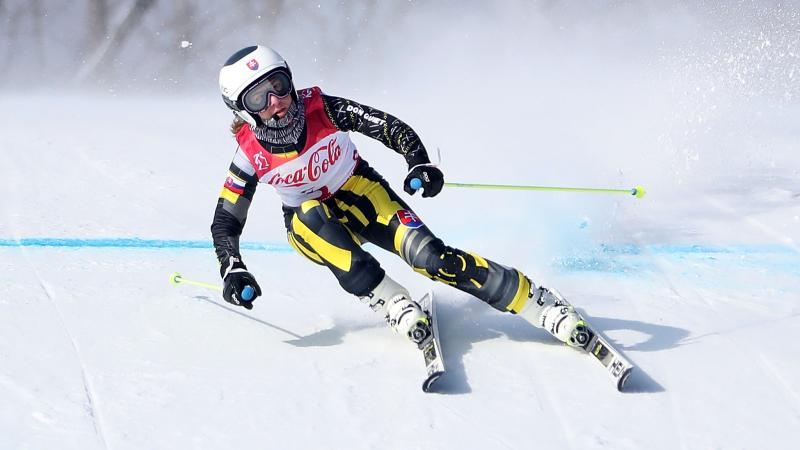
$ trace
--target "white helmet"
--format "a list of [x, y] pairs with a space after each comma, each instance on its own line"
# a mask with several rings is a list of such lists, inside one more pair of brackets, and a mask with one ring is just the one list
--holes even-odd
[[[220, 88], [225, 104], [234, 111], [236, 115], [251, 125], [256, 126], [262, 123], [258, 114], [248, 111], [244, 106], [241, 98], [243, 93], [253, 86], [277, 71], [285, 72], [291, 84], [291, 72], [288, 65], [281, 55], [269, 47], [258, 45], [244, 48], [236, 52], [228, 59], [220, 70], [219, 81]], [[293, 99], [297, 102], [297, 95], [292, 84], [291, 93]]]

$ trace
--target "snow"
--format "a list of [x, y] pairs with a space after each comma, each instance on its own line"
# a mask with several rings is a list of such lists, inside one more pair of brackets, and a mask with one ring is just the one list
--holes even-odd
[[[413, 205], [431, 204], [422, 217], [443, 237], [522, 270], [563, 292], [640, 367], [631, 382], [633, 393], [618, 394], [595, 361], [553, 342], [547, 334], [447, 287], [432, 284], [376, 249], [388, 270], [418, 295], [433, 287], [440, 305], [442, 337], [449, 369], [440, 394], [426, 395], [419, 390], [424, 368], [419, 354], [355, 300], [342, 292], [328, 273], [283, 248], [279, 208], [268, 189], [260, 190], [243, 239], [276, 244], [274, 251], [245, 250], [245, 259], [267, 293], [250, 312], [221, 303], [216, 291], [168, 284], [168, 274], [178, 270], [187, 278], [216, 282], [219, 274], [210, 248], [119, 248], [14, 246], [21, 238], [131, 238], [208, 240], [207, 229], [232, 146], [223, 127], [211, 125], [223, 115], [217, 102], [197, 100], [190, 106], [197, 116], [177, 119], [168, 112], [187, 107], [187, 100], [114, 100], [116, 114], [104, 117], [91, 111], [108, 111], [108, 100], [70, 98], [43, 112], [22, 99], [6, 98], [4, 110], [14, 110], [19, 124], [43, 120], [56, 126], [19, 128], [3, 136], [4, 160], [2, 176], [8, 195], [3, 203], [1, 235], [12, 241], [1, 248], [0, 445], [6, 448], [321, 448], [480, 448], [570, 447], [595, 448], [749, 448], [780, 444], [798, 437], [800, 405], [797, 323], [800, 319], [797, 180], [779, 177], [760, 186], [732, 183], [717, 191], [663, 198], [657, 189], [644, 198], [560, 194], [443, 192], [436, 200], [411, 199]], [[396, 156], [374, 144], [361, 146], [363, 155], [377, 164], [398, 164]], [[448, 173], [458, 174], [460, 160], [448, 158]], [[452, 223], [466, 217], [475, 227], [459, 227]]]
[[[800, 439], [800, 231], [799, 90], [788, 81], [798, 72], [796, 36], [776, 26], [769, 36], [740, 30], [729, 37], [714, 27], [706, 39], [698, 39], [695, 18], [673, 13], [674, 24], [653, 37], [638, 29], [607, 28], [565, 13], [558, 22], [522, 28], [512, 18], [493, 67], [499, 85], [527, 88], [492, 97], [491, 108], [475, 90], [481, 76], [465, 47], [486, 45], [479, 28], [446, 31], [437, 42], [454, 55], [446, 65], [437, 52], [410, 46], [425, 73], [401, 71], [410, 61], [385, 61], [356, 74], [352, 88], [345, 73], [331, 72], [321, 82], [302, 60], [293, 69], [303, 81], [395, 113], [417, 129], [430, 150], [441, 147], [443, 169], [448, 181], [648, 189], [644, 196], [446, 189], [436, 198], [405, 197], [420, 216], [447, 243], [521, 269], [535, 281], [558, 289], [638, 366], [627, 393], [618, 393], [595, 360], [554, 342], [547, 333], [457, 291], [422, 278], [396, 259], [370, 246], [388, 272], [417, 296], [432, 288], [439, 303], [440, 327], [448, 371], [435, 395], [421, 392], [424, 369], [420, 354], [354, 298], [344, 293], [330, 274], [293, 253], [285, 242], [279, 201], [267, 186], [258, 190], [243, 238], [245, 260], [265, 292], [251, 312], [222, 302], [217, 291], [168, 283], [173, 271], [193, 280], [218, 283], [219, 275], [207, 228], [235, 146], [226, 129], [232, 116], [220, 102], [213, 81], [203, 93], [161, 97], [127, 94], [42, 91], [25, 96], [1, 92], [0, 178], [5, 195], [0, 205], [0, 448], [118, 449], [225, 448], [653, 448], [783, 448]], [[361, 154], [397, 188], [406, 172], [402, 159], [373, 141], [354, 135]], [[498, 133], [491, 113], [471, 114], [474, 110], [503, 112], [504, 125]]]

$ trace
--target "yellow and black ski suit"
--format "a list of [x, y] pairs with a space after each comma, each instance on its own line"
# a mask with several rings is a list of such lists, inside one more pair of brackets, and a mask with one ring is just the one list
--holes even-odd
[[[314, 262], [328, 267], [346, 291], [357, 296], [364, 296], [371, 292], [384, 277], [384, 271], [376, 259], [361, 247], [363, 243], [370, 242], [399, 256], [417, 272], [471, 294], [501, 311], [519, 312], [529, 297], [531, 282], [519, 271], [496, 263], [475, 254], [447, 246], [428, 229], [380, 175], [364, 160], [357, 156], [351, 175], [333, 193], [325, 190], [318, 197], [283, 206], [288, 241], [301, 255]], [[404, 156], [409, 167], [430, 162], [425, 149], [414, 131], [405, 123], [386, 113], [346, 99], [324, 95], [317, 90], [313, 92], [301, 91], [300, 100], [306, 102], [306, 126], [310, 130], [303, 133], [296, 146], [280, 148], [262, 140], [256, 141], [250, 129], [240, 129], [237, 136], [240, 146], [230, 166], [228, 177], [217, 204], [211, 229], [217, 258], [223, 263], [233, 256], [240, 259], [239, 240], [258, 181], [274, 184], [276, 177], [269, 177], [266, 173], [275, 158], [292, 159], [310, 149], [308, 139], [320, 134], [315, 127], [315, 121], [322, 121], [342, 132], [356, 131], [375, 139]], [[257, 153], [266, 154], [269, 163], [262, 164]], [[301, 172], [293, 181], [304, 179]], [[314, 99], [320, 107], [314, 108]], [[246, 134], [251, 143], [243, 139]]]

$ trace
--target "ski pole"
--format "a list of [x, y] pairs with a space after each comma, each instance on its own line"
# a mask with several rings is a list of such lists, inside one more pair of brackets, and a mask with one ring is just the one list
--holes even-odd
[[[629, 194], [641, 199], [646, 193], [644, 187], [640, 185], [630, 189], [614, 189], [592, 188], [562, 187], [542, 186], [520, 185], [479, 184], [477, 183], [454, 183], [446, 182], [443, 186], [466, 188], [489, 189], [518, 190], [541, 191], [579, 192], [586, 193], [592, 193]], [[410, 182], [410, 187], [415, 190], [422, 188], [422, 181], [418, 178], [413, 178]]]
[[[179, 272], [173, 272], [170, 276], [169, 282], [175, 285], [187, 284], [214, 290], [221, 291], [223, 288], [215, 284], [208, 283], [186, 279]], [[293, 337], [299, 342], [303, 339], [303, 337], [291, 331], [254, 317], [248, 315], [241, 312], [232, 310], [233, 312], [265, 325], [283, 332]], [[254, 293], [254, 288], [247, 286], [242, 291], [242, 299], [246, 301], [251, 301]], [[212, 304], [228, 309], [211, 300], [203, 297], [202, 299]]]
[[[223, 290], [219, 285], [192, 280], [184, 278], [179, 272], [173, 272], [170, 276], [170, 283], [175, 285], [182, 284], [186, 284], [219, 291]], [[247, 301], [252, 301], [255, 292], [254, 288], [248, 285], [243, 288], [241, 295], [242, 300]]]

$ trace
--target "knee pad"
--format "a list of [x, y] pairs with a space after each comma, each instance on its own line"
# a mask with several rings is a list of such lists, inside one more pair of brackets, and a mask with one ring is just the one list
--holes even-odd
[[429, 267], [428, 266], [429, 273], [434, 272], [434, 275], [444, 281], [452, 282], [456, 284], [465, 283], [473, 283], [477, 287], [483, 284], [486, 279], [488, 268], [486, 262], [473, 255], [455, 248], [445, 247], [444, 251], [439, 256], [439, 258], [433, 258]]
[[419, 271], [424, 270], [427, 275], [433, 279], [450, 285], [475, 296], [499, 311], [516, 311], [524, 302], [527, 297], [530, 284], [526, 277], [518, 271], [493, 262], [478, 255], [447, 246], [439, 239], [434, 238], [427, 241], [426, 245], [416, 249], [413, 255], [412, 266]]
[[412, 265], [417, 268], [422, 268], [432, 278], [456, 286], [470, 286], [474, 288], [478, 288], [485, 283], [488, 272], [488, 262], [481, 257], [444, 245], [440, 239], [434, 239], [417, 252], [412, 261]]

